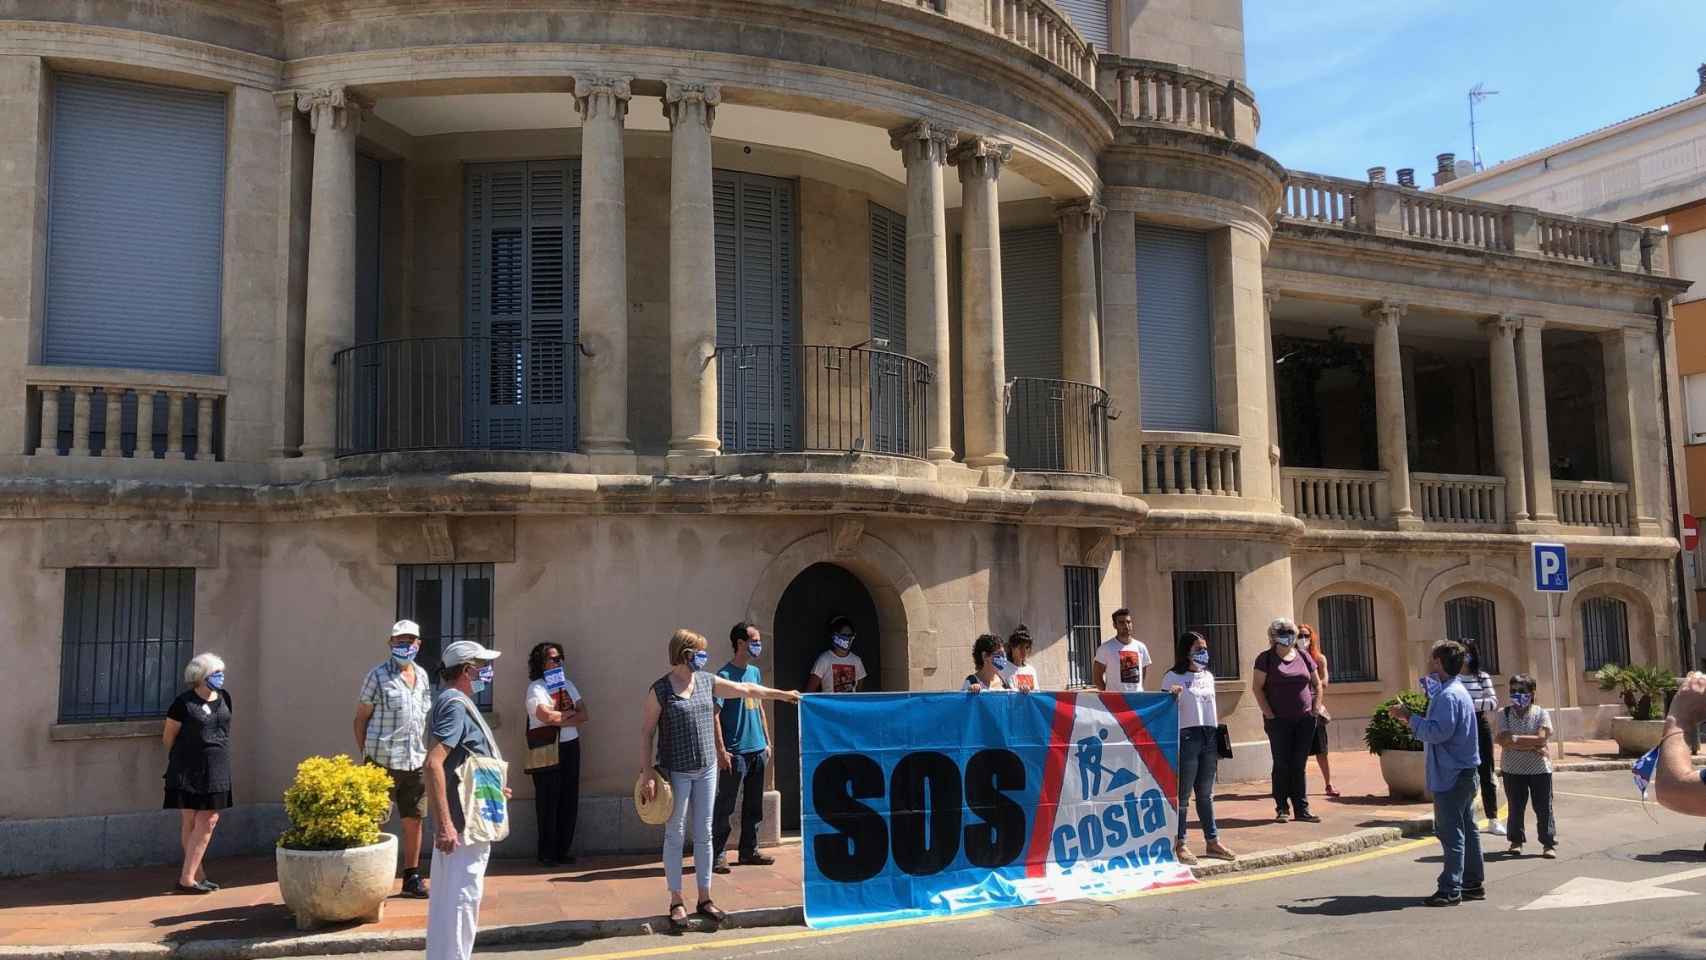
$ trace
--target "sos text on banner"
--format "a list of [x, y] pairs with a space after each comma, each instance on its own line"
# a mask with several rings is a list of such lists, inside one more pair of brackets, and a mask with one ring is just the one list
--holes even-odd
[[1189, 869], [1177, 863], [1172, 846], [1177, 832], [1177, 710], [1168, 694], [1020, 693], [987, 692], [809, 695], [801, 703], [802, 827], [806, 920], [811, 927], [825, 927], [1135, 892], [1157, 886], [1195, 882]]

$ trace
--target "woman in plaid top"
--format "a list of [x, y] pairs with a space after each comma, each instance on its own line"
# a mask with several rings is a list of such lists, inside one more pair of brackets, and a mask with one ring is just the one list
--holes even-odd
[[1549, 741], [1554, 729], [1548, 711], [1533, 704], [1536, 682], [1528, 675], [1518, 674], [1509, 681], [1511, 704], [1498, 713], [1498, 742], [1502, 748], [1500, 767], [1510, 805], [1508, 835], [1510, 843], [1509, 856], [1520, 856], [1525, 840], [1525, 809], [1531, 797], [1534, 803], [1537, 827], [1545, 859], [1555, 859], [1556, 829], [1552, 806], [1552, 769]]

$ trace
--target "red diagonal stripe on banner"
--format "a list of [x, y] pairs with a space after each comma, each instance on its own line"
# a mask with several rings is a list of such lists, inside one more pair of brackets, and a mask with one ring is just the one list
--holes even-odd
[[1124, 695], [1113, 693], [1102, 693], [1101, 698], [1104, 705], [1120, 724], [1130, 743], [1134, 746], [1169, 803], [1176, 803], [1178, 795], [1177, 774], [1172, 765], [1168, 763], [1164, 752], [1149, 732], [1146, 726]]
[[1033, 825], [1032, 836], [1026, 856], [1026, 877], [1039, 878], [1044, 876], [1070, 748], [1076, 710], [1077, 694], [1054, 693], [1055, 709], [1042, 787]]

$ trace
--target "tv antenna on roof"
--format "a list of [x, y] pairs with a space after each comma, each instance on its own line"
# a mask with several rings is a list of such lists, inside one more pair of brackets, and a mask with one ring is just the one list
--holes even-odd
[[1476, 128], [1477, 124], [1475, 109], [1477, 104], [1492, 95], [1497, 95], [1499, 91], [1485, 89], [1485, 82], [1478, 82], [1467, 93], [1469, 109], [1471, 141], [1472, 148], [1471, 152], [1473, 169], [1479, 171], [1483, 169], [1483, 164], [1478, 149], [1476, 137]]

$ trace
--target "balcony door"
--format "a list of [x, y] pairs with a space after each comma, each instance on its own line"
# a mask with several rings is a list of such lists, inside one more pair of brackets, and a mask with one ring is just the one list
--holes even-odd
[[719, 431], [723, 449], [730, 452], [792, 450], [797, 438], [795, 336], [797, 306], [795, 182], [718, 169], [713, 174], [713, 205], [715, 236], [716, 348], [739, 354], [737, 363], [719, 364]]
[[[906, 219], [903, 215], [872, 203], [870, 207], [871, 317], [870, 335], [874, 348], [900, 354], [907, 353], [906, 302]], [[872, 357], [871, 378], [871, 449], [877, 452], [894, 453], [910, 448], [910, 401], [912, 394], [905, 382], [906, 364], [881, 355]]]
[[474, 449], [573, 451], [578, 432], [574, 350], [578, 329], [578, 225], [580, 169], [575, 159], [518, 163], [469, 165], [466, 175], [467, 245], [468, 250], [465, 358], [466, 439]]

